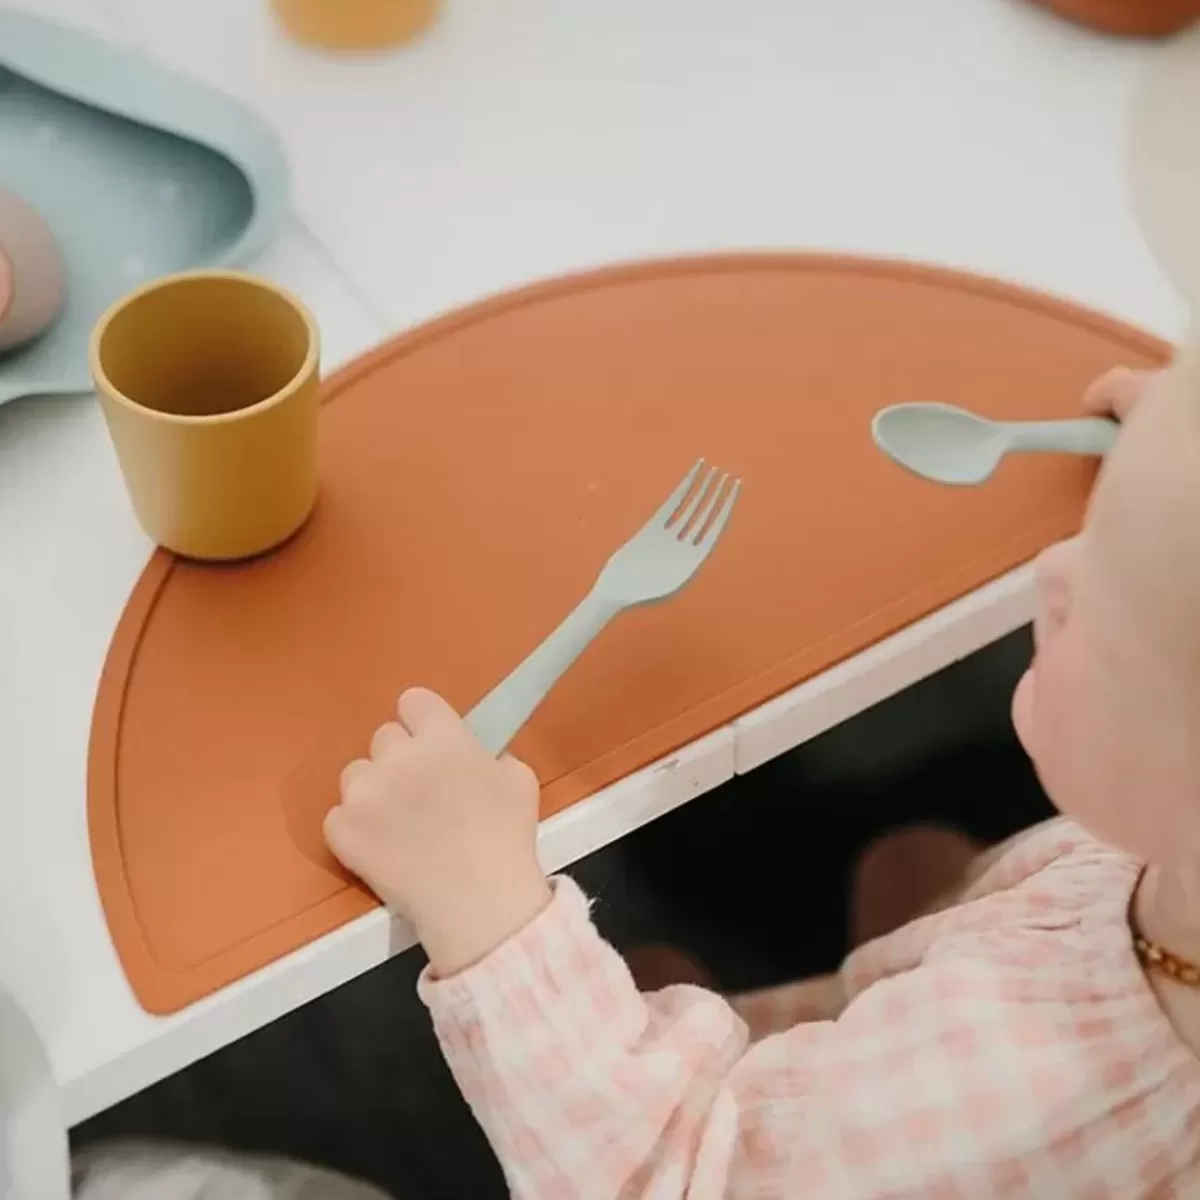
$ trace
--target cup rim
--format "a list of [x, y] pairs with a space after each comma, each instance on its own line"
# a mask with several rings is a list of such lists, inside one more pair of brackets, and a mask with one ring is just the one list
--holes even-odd
[[[311, 311], [293, 292], [255, 274], [231, 269], [202, 269], [182, 271], [160, 276], [143, 284], [120, 297], [97, 320], [89, 340], [89, 364], [96, 389], [130, 411], [170, 424], [197, 426], [231, 423], [281, 404], [302, 387], [313, 374], [319, 359], [319, 330]], [[166, 412], [140, 403], [117, 388], [102, 366], [100, 352], [101, 344], [112, 321], [131, 305], [146, 296], [181, 283], [202, 280], [230, 281], [249, 285], [272, 294], [292, 307], [304, 322], [308, 336], [308, 346], [303, 362], [286, 384], [277, 391], [252, 404], [226, 412], [196, 415]]]

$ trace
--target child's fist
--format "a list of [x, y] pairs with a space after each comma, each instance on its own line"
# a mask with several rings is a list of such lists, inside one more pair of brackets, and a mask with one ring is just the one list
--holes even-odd
[[446, 977], [478, 960], [533, 919], [549, 900], [550, 890], [537, 861], [538, 784], [531, 771], [513, 758], [496, 759], [475, 740], [457, 715], [438, 695], [419, 689], [404, 693], [398, 704], [399, 721], [383, 725], [372, 738], [369, 759], [355, 760], [343, 771], [340, 803], [326, 817], [325, 832], [330, 849], [346, 867], [361, 877], [388, 906], [412, 922], [436, 973]]
[[1091, 415], [1114, 418], [1119, 421], [1125, 420], [1137, 405], [1159, 375], [1159, 371], [1118, 367], [1107, 372], [1089, 386], [1084, 395], [1084, 409]]

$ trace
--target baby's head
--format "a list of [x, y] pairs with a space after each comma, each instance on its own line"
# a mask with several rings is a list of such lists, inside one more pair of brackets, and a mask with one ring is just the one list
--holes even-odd
[[[1152, 863], [1185, 857], [1200, 861], [1200, 386], [1200, 368], [1185, 361], [1179, 372], [1154, 378], [1132, 410], [1096, 484], [1081, 534], [1048, 550], [1038, 561], [1034, 664], [1017, 689], [1013, 707], [1017, 731], [1054, 803], [1103, 839]], [[1134, 386], [1131, 375], [1109, 381], [1117, 390]]]

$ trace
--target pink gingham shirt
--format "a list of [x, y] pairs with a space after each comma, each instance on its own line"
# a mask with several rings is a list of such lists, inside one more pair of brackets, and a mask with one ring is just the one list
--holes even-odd
[[681, 986], [641, 996], [620, 956], [598, 936], [579, 888], [560, 878], [551, 904], [533, 923], [474, 967], [445, 981], [424, 977], [420, 986], [453, 1073], [497, 1153], [518, 1200], [706, 1200], [781, 1197], [931, 1200], [1139, 1200], [1200, 1197], [1200, 1062], [1172, 1031], [1133, 955], [1127, 912], [1140, 867], [1064, 820], [1032, 833], [991, 866], [952, 907], [925, 917], [852, 953], [842, 970], [850, 1001], [838, 1020], [798, 1024], [751, 1045], [746, 1026], [727, 1001], [707, 991]]

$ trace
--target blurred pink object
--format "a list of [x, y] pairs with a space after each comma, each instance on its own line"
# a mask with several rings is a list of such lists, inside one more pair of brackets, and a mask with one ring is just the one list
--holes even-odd
[[46, 223], [32, 206], [16, 194], [0, 190], [0, 353], [13, 349], [39, 335], [52, 323], [61, 308], [64, 297], [64, 271], [61, 253], [54, 237]]

